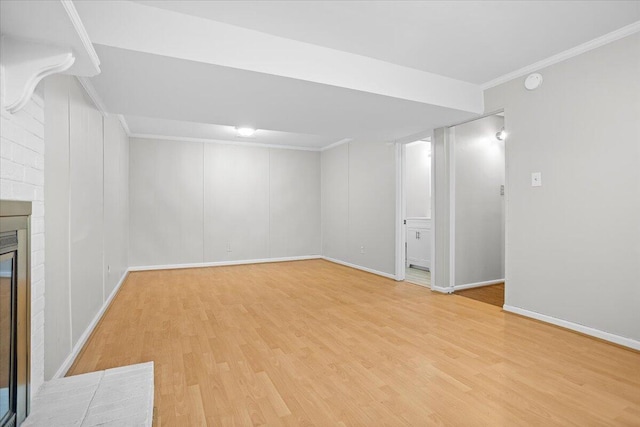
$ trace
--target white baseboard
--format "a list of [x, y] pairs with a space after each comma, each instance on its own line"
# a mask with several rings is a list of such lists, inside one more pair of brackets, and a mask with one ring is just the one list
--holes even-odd
[[115, 287], [94, 318], [79, 339], [68, 356], [54, 375], [52, 379], [64, 377], [75, 361], [77, 357], [95, 328], [114, 298], [120, 288], [128, 276], [129, 270], [126, 270], [120, 280]]
[[284, 257], [259, 259], [239, 260], [212, 262], [179, 264], [154, 265], [144, 266], [135, 266], [129, 267], [129, 272], [140, 271], [163, 270], [176, 269], [199, 268], [209, 267], [226, 266], [251, 264], [268, 263], [307, 260], [323, 258], [319, 255], [310, 255], [308, 256], [302, 256]]
[[450, 294], [454, 291], [453, 290], [451, 287], [440, 287], [433, 285], [431, 287], [432, 292], [433, 291], [434, 291], [446, 294]]
[[321, 258], [328, 261], [356, 269], [374, 274], [387, 278], [391, 279], [396, 280], [396, 276], [395, 275], [383, 272], [354, 264], [329, 257], [322, 256]]
[[481, 282], [478, 282], [466, 284], [458, 285], [454, 285], [453, 288], [454, 291], [474, 288], [492, 285], [502, 283], [506, 280], [504, 279], [497, 279], [493, 280]]
[[623, 346], [631, 348], [636, 350], [640, 350], [640, 341], [624, 337], [572, 322], [546, 315], [509, 305], [505, 304], [502, 310], [538, 320], [555, 325], [575, 331], [607, 341]]

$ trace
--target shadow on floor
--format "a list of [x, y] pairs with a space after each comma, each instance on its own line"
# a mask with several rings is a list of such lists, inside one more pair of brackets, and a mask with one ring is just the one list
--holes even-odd
[[504, 306], [504, 283], [494, 285], [486, 286], [464, 290], [456, 291], [455, 294], [461, 296], [479, 301], [500, 307]]

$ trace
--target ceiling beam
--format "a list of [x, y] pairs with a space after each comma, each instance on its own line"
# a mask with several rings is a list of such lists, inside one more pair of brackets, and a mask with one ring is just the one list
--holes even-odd
[[483, 109], [483, 94], [481, 86], [363, 56], [314, 45], [214, 21], [130, 2], [78, 2], [77, 8], [91, 38], [94, 43], [112, 47], [285, 77], [345, 88], [474, 113], [481, 113]]

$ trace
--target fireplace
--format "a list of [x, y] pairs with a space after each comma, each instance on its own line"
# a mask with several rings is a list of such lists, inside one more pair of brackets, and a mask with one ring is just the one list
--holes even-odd
[[18, 427], [29, 413], [30, 355], [30, 227], [31, 203], [0, 200], [0, 427]]

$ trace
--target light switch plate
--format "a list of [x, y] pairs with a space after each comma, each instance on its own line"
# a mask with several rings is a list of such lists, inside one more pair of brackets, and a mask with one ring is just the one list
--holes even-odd
[[542, 183], [541, 172], [535, 172], [531, 174], [531, 186], [533, 187], [537, 187], [542, 186]]

